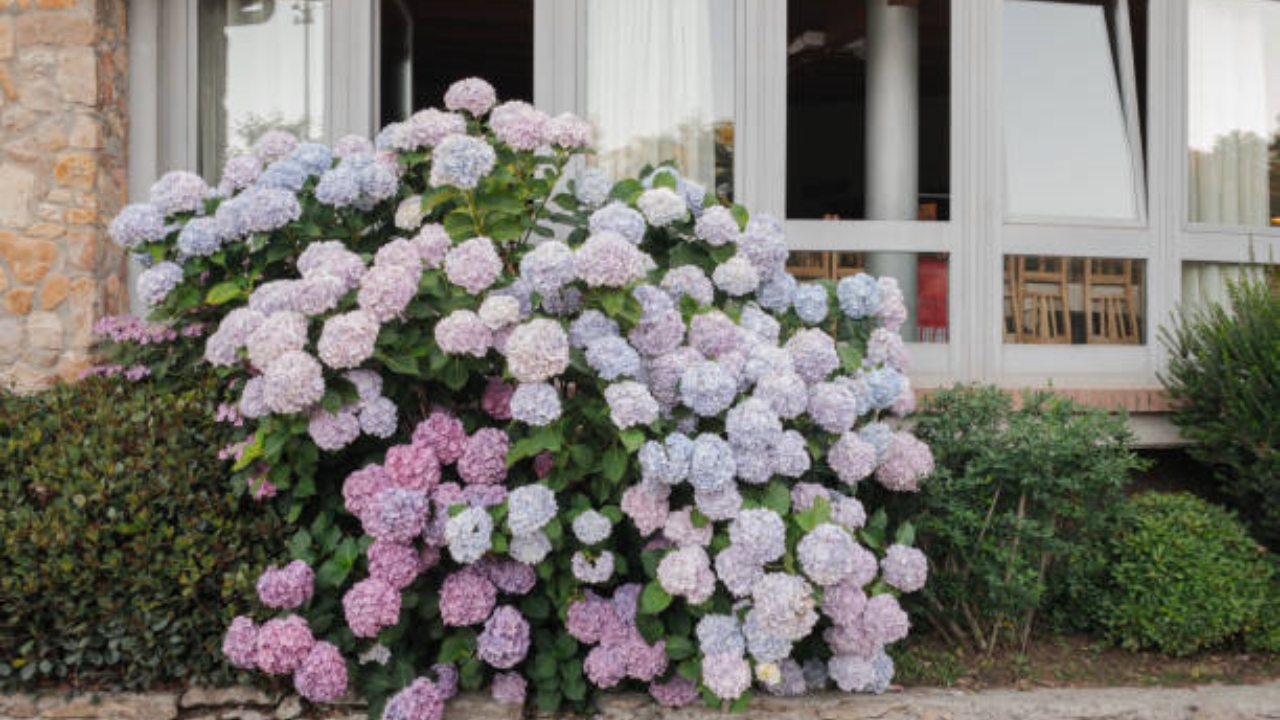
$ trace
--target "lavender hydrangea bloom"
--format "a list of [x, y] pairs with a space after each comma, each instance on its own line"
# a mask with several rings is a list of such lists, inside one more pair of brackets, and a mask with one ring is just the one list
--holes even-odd
[[875, 409], [885, 409], [891, 406], [901, 393], [903, 389], [905, 380], [901, 373], [890, 367], [879, 367], [866, 372], [862, 376], [866, 382], [871, 406]]
[[705, 657], [702, 662], [702, 682], [713, 694], [723, 700], [733, 700], [739, 697], [750, 687], [752, 676], [750, 665], [741, 656], [730, 654], [718, 654]]
[[483, 485], [500, 483], [507, 475], [506, 461], [510, 442], [508, 435], [501, 429], [490, 427], [482, 427], [474, 432], [467, 440], [464, 452], [458, 460], [456, 469], [460, 478], [466, 483]]
[[543, 382], [562, 374], [569, 365], [569, 342], [563, 327], [556, 321], [543, 318], [537, 318], [515, 328], [508, 337], [505, 347], [508, 370], [517, 381], [525, 383]]
[[493, 341], [492, 332], [476, 313], [469, 310], [462, 309], [454, 311], [437, 322], [433, 332], [436, 343], [442, 352], [451, 355], [469, 355], [475, 357], [483, 357], [489, 350]]
[[352, 155], [372, 153], [374, 149], [372, 142], [367, 138], [359, 135], [349, 134], [338, 139], [333, 148], [333, 155], [339, 158], [345, 158]]
[[790, 478], [798, 478], [803, 476], [810, 470], [811, 461], [806, 440], [798, 431], [792, 429], [784, 432], [772, 445], [773, 472], [779, 475]]
[[143, 203], [136, 203], [125, 206], [111, 223], [107, 231], [114, 243], [123, 248], [131, 249], [142, 243], [163, 239], [166, 233], [163, 215], [154, 205]]
[[880, 307], [875, 311], [875, 317], [880, 326], [892, 332], [899, 332], [908, 316], [904, 295], [899, 287], [895, 278], [887, 277], [882, 277], [877, 280], [877, 285], [880, 289], [882, 298]]
[[647, 482], [655, 482], [664, 485], [677, 485], [687, 478], [694, 447], [693, 442], [684, 434], [678, 432], [668, 435], [664, 442], [648, 441], [642, 446], [638, 453], [642, 477]]
[[610, 418], [618, 429], [624, 430], [637, 425], [649, 425], [658, 419], [659, 406], [645, 385], [632, 381], [614, 382], [606, 388], [604, 393], [606, 402], [610, 410]]
[[482, 508], [468, 508], [449, 518], [446, 524], [445, 537], [451, 555], [455, 561], [464, 564], [472, 563], [480, 559], [490, 548], [493, 522], [488, 512]]
[[554, 387], [546, 383], [521, 383], [515, 390], [510, 401], [511, 417], [516, 420], [532, 426], [545, 426], [561, 416], [561, 403], [558, 393]]
[[624, 377], [637, 378], [641, 376], [642, 366], [639, 354], [625, 339], [617, 336], [605, 336], [592, 341], [586, 345], [586, 359], [588, 364], [602, 380], [611, 381]]
[[466, 190], [474, 189], [481, 178], [489, 174], [494, 167], [496, 156], [492, 147], [482, 139], [460, 134], [449, 136], [440, 141], [433, 151], [433, 158], [430, 176], [430, 184], [434, 187], [451, 186]]
[[291, 615], [286, 617], [269, 620], [260, 627], [256, 635], [255, 662], [258, 669], [269, 674], [281, 675], [294, 673], [315, 644], [315, 640], [304, 618], [297, 615]]
[[775, 273], [784, 271], [788, 250], [782, 232], [781, 223], [775, 218], [769, 215], [758, 215], [748, 222], [738, 243], [739, 252], [750, 260], [763, 278]]
[[179, 233], [177, 244], [178, 251], [182, 256], [189, 257], [196, 256], [205, 257], [213, 254], [221, 248], [222, 238], [218, 222], [213, 217], [198, 217], [190, 219]]
[[858, 274], [841, 279], [837, 286], [837, 297], [842, 312], [847, 316], [854, 319], [864, 318], [873, 315], [879, 308], [881, 301], [881, 291], [874, 278], [864, 273]]
[[606, 202], [612, 189], [613, 183], [608, 173], [599, 168], [589, 167], [580, 172], [575, 182], [575, 196], [580, 203], [589, 207], [597, 207]]
[[765, 276], [756, 290], [756, 299], [760, 306], [768, 310], [779, 313], [785, 312], [791, 307], [797, 290], [797, 283], [794, 277], [789, 272], [781, 271]]
[[513, 667], [524, 659], [527, 654], [530, 643], [530, 628], [528, 623], [518, 610], [509, 606], [502, 606], [497, 608], [485, 623], [484, 628], [477, 639], [477, 655], [485, 662], [494, 668], [507, 669]]
[[589, 546], [599, 544], [610, 536], [612, 529], [612, 521], [604, 515], [594, 510], [587, 510], [578, 515], [572, 522], [572, 530], [576, 538], [585, 545]]
[[260, 175], [262, 167], [258, 159], [252, 155], [242, 155], [229, 159], [224, 165], [222, 174], [218, 187], [218, 192], [224, 196], [229, 196], [238, 191], [250, 186]]
[[324, 393], [325, 385], [320, 365], [312, 356], [300, 351], [290, 351], [282, 354], [266, 366], [263, 375], [263, 401], [272, 412], [287, 414], [300, 412], [319, 402]]
[[712, 280], [717, 287], [728, 295], [735, 297], [740, 297], [751, 293], [757, 289], [760, 283], [760, 276], [755, 266], [744, 256], [739, 254], [718, 265], [712, 274]]
[[171, 171], [160, 177], [150, 188], [150, 203], [157, 211], [166, 216], [182, 213], [202, 213], [204, 209], [204, 201], [213, 196], [213, 190], [197, 175], [184, 171]]
[[899, 641], [907, 636], [910, 623], [906, 612], [902, 610], [896, 598], [888, 594], [881, 594], [870, 598], [865, 606], [862, 618], [864, 627], [870, 636], [883, 645]]
[[370, 576], [383, 580], [398, 590], [402, 590], [410, 585], [423, 569], [419, 553], [410, 545], [378, 540], [373, 543], [366, 551]]
[[299, 313], [286, 311], [271, 314], [247, 337], [246, 344], [249, 359], [257, 368], [262, 369], [286, 352], [302, 351], [307, 342], [308, 320]]
[[645, 218], [635, 210], [618, 201], [614, 201], [593, 212], [589, 219], [589, 228], [592, 235], [611, 232], [621, 236], [633, 244], [639, 244], [642, 240], [646, 230]]
[[295, 193], [301, 189], [307, 180], [309, 175], [307, 168], [297, 162], [286, 158], [270, 164], [260, 175], [255, 182], [255, 187], [280, 189]]
[[362, 277], [357, 297], [357, 303], [361, 309], [369, 314], [380, 322], [386, 322], [401, 315], [418, 291], [418, 278], [408, 270], [399, 266], [374, 266]]
[[551, 542], [544, 532], [540, 531], [528, 535], [511, 537], [508, 551], [512, 558], [528, 565], [535, 565], [543, 561], [552, 549]]
[[860, 501], [855, 498], [838, 493], [832, 493], [832, 502], [831, 521], [842, 525], [851, 530], [857, 530], [865, 525], [867, 518], [865, 509]]
[[739, 327], [726, 315], [718, 310], [694, 315], [689, 324], [688, 337], [688, 344], [696, 349], [706, 357], [717, 358], [724, 354], [739, 348]]
[[278, 609], [290, 609], [299, 607], [311, 598], [314, 587], [314, 574], [310, 566], [300, 560], [295, 560], [282, 568], [270, 566], [260, 576], [256, 585], [257, 594], [262, 603], [268, 607]]
[[342, 208], [352, 205], [359, 199], [361, 192], [359, 175], [352, 168], [341, 166], [324, 172], [313, 191], [317, 201], [325, 205]]
[[507, 524], [513, 535], [528, 535], [540, 530], [548, 524], [555, 516], [558, 508], [554, 492], [544, 485], [532, 484], [519, 487], [511, 491], [508, 502]]
[[872, 446], [860, 439], [857, 434], [846, 432], [827, 450], [827, 464], [836, 472], [841, 481], [853, 485], [869, 476], [875, 470], [876, 464], [875, 450]]
[[719, 580], [734, 597], [742, 598], [750, 596], [753, 586], [764, 576], [763, 566], [754, 563], [745, 548], [731, 545], [720, 552], [715, 558], [715, 567]]
[[489, 125], [498, 139], [513, 148], [519, 150], [530, 151], [535, 149], [546, 141], [547, 126], [550, 119], [546, 114], [523, 101], [508, 101], [494, 108], [490, 114]]
[[757, 384], [752, 396], [767, 403], [778, 416], [785, 419], [794, 419], [807, 410], [809, 391], [803, 380], [793, 372], [775, 373], [764, 376]]
[[739, 622], [735, 616], [719, 614], [709, 614], [702, 617], [696, 625], [695, 632], [699, 644], [699, 648], [703, 655], [728, 654], [740, 656], [745, 655], [746, 645]]
[[346, 692], [348, 680], [346, 662], [337, 646], [325, 641], [316, 642], [294, 674], [294, 685], [299, 694], [313, 702], [325, 703], [335, 701]]
[[793, 642], [801, 640], [812, 630], [818, 619], [815, 609], [815, 602], [808, 584], [802, 578], [784, 573], [774, 572], [765, 575], [752, 589], [753, 612], [762, 627], [767, 628], [770, 634]]
[[361, 429], [364, 433], [377, 438], [385, 439], [391, 437], [395, 432], [397, 425], [397, 416], [398, 412], [395, 403], [388, 398], [379, 397], [362, 403], [360, 414]]
[[890, 686], [894, 672], [893, 660], [880, 648], [870, 659], [856, 655], [835, 655], [829, 662], [829, 671], [831, 677], [842, 691], [881, 694]]
[[669, 490], [661, 487], [657, 488], [641, 484], [632, 486], [624, 492], [620, 505], [622, 512], [628, 516], [640, 534], [646, 536], [651, 534], [663, 526], [669, 513]]
[[746, 639], [748, 652], [757, 662], [757, 666], [777, 662], [789, 656], [793, 648], [793, 644], [790, 640], [775, 633], [773, 629], [763, 624], [759, 612], [754, 609], [747, 613], [743, 626], [743, 633]]
[[279, 189], [254, 187], [237, 196], [236, 200], [241, 204], [248, 232], [265, 233], [276, 230], [301, 218], [301, 207], [297, 197], [291, 192]]
[[425, 146], [434, 147], [448, 136], [466, 133], [466, 119], [457, 113], [443, 112], [435, 108], [429, 108], [415, 113], [403, 124], [403, 141], [414, 149]]
[[684, 265], [668, 270], [660, 284], [661, 289], [667, 292], [673, 301], [679, 302], [682, 297], [689, 297], [700, 306], [706, 306], [713, 303], [715, 290], [711, 281], [701, 269], [694, 265]]
[[346, 407], [332, 413], [319, 408], [312, 411], [308, 424], [308, 434], [320, 449], [331, 452], [344, 448], [356, 439], [360, 433], [360, 424], [356, 412]]
[[657, 570], [657, 579], [662, 588], [674, 596], [683, 596], [692, 604], [700, 604], [710, 598], [714, 591], [715, 577], [710, 568], [710, 561], [704, 549], [697, 545], [679, 548], [666, 554], [659, 563]]
[[492, 241], [486, 237], [474, 237], [452, 248], [446, 256], [444, 265], [446, 277], [454, 284], [462, 287], [472, 294], [478, 294], [492, 285], [502, 271], [502, 261], [498, 256]]
[[710, 519], [716, 521], [731, 520], [737, 515], [741, 508], [743, 499], [736, 485], [727, 483], [715, 490], [695, 490], [694, 501], [696, 508], [704, 515]]
[[706, 492], [715, 491], [732, 482], [736, 469], [732, 448], [727, 441], [717, 435], [710, 433], [702, 433], [694, 439], [690, 462], [689, 480], [695, 489]]
[[876, 472], [876, 480], [886, 488], [895, 491], [904, 491], [913, 492], [918, 490], [919, 481], [933, 472], [934, 462], [930, 448], [918, 439], [906, 432], [893, 433], [885, 459]]
[[740, 236], [740, 227], [729, 209], [721, 206], [714, 206], [703, 212], [698, 219], [695, 226], [695, 236], [712, 246], [721, 246], [737, 242]]
[[[652, 358], [673, 353], [684, 339], [685, 326], [681, 313], [673, 308], [650, 313], [642, 312], [640, 323], [635, 326], [627, 336], [632, 345], [644, 356]], [[673, 377], [671, 391], [675, 391], [675, 379], [683, 373], [684, 367], [673, 366], [668, 369], [676, 373]], [[690, 349], [688, 350], [702, 359], [701, 355]]]
[[372, 356], [380, 326], [376, 318], [363, 310], [358, 310], [334, 316], [325, 321], [317, 345], [317, 353], [322, 362], [329, 367], [339, 369], [356, 367]]
[[544, 295], [558, 291], [563, 286], [575, 278], [574, 258], [573, 251], [564, 243], [554, 240], [549, 240], [540, 244], [521, 259], [520, 270], [522, 277], [527, 280], [535, 291]]
[[830, 433], [839, 434], [848, 432], [853, 426], [859, 409], [857, 399], [847, 387], [838, 383], [823, 382], [814, 385], [810, 388], [807, 409], [809, 417], [820, 427]]
[[252, 153], [263, 164], [269, 164], [285, 157], [299, 144], [297, 138], [289, 132], [281, 130], [270, 130], [259, 137], [255, 142], [252, 148]]
[[781, 558], [786, 550], [786, 529], [782, 518], [775, 512], [766, 508], [742, 510], [729, 526], [729, 536], [731, 545], [742, 549], [748, 562], [755, 565], [763, 565]]
[[322, 276], [334, 277], [342, 282], [344, 288], [351, 289], [358, 287], [360, 281], [367, 269], [363, 260], [339, 241], [325, 241], [308, 245], [298, 257], [296, 265], [300, 275], [305, 279]]
[[221, 648], [224, 655], [233, 666], [243, 669], [253, 669], [256, 662], [256, 640], [258, 632], [258, 627], [249, 617], [238, 616], [231, 623], [224, 638]]
[[412, 684], [396, 693], [387, 701], [383, 714], [383, 720], [441, 720], [447, 695], [432, 682], [424, 678], [418, 678]]
[[791, 354], [796, 373], [807, 383], [812, 384], [821, 382], [832, 372], [841, 365], [833, 337], [820, 330], [814, 328], [796, 332], [786, 343], [786, 350]]
[[881, 561], [882, 577], [887, 584], [904, 592], [914, 592], [920, 590], [926, 582], [928, 569], [926, 556], [918, 549], [894, 543], [886, 551], [885, 557]]
[[147, 305], [154, 306], [163, 302], [174, 288], [182, 282], [184, 275], [183, 268], [175, 263], [167, 261], [163, 261], [145, 270], [138, 276], [137, 285], [137, 293]]
[[474, 116], [478, 117], [489, 111], [497, 101], [496, 91], [490, 83], [478, 77], [469, 77], [455, 82], [445, 91], [444, 102], [447, 109], [456, 111], [463, 110]]
[[329, 148], [321, 143], [309, 142], [304, 142], [297, 145], [288, 156], [288, 159], [300, 165], [311, 175], [318, 175], [329, 169], [332, 164], [333, 157]]
[[664, 227], [672, 223], [686, 219], [689, 214], [683, 198], [668, 188], [660, 187], [648, 190], [642, 193], [637, 200], [637, 206], [651, 225], [655, 227]]
[[604, 231], [593, 235], [576, 250], [574, 260], [576, 276], [590, 287], [623, 287], [628, 283], [643, 277], [653, 262], [651, 258], [616, 232]]
[[266, 319], [264, 315], [249, 308], [243, 307], [234, 309], [226, 315], [220, 323], [218, 329], [207, 338], [204, 356], [206, 361], [216, 366], [225, 367], [232, 365], [238, 360], [238, 351], [243, 348], [250, 334]]
[[424, 493], [400, 488], [389, 488], [378, 493], [375, 497], [362, 518], [364, 528], [367, 533], [377, 539], [391, 542], [406, 543], [422, 532], [429, 515], [430, 505]]
[[797, 547], [797, 554], [805, 574], [818, 585], [825, 587], [835, 585], [854, 572], [854, 539], [843, 529], [828, 522], [816, 527], [803, 538]]
[[597, 585], [605, 583], [613, 576], [615, 566], [613, 553], [604, 549], [594, 561], [581, 551], [575, 552], [571, 560], [571, 570], [573, 575], [579, 582], [589, 585]]
[[792, 301], [796, 313], [803, 323], [809, 325], [817, 325], [823, 322], [828, 316], [829, 297], [826, 288], [814, 283], [805, 283], [797, 287], [793, 296]]
[[679, 385], [681, 402], [698, 415], [704, 417], [712, 417], [726, 410], [732, 403], [737, 394], [738, 380], [720, 364], [713, 361], [705, 361], [689, 367], [682, 375]]

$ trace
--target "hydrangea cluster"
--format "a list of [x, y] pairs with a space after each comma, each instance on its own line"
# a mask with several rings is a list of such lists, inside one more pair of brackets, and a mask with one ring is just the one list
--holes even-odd
[[[238, 423], [237, 482], [286, 496], [313, 525], [293, 546], [308, 559], [264, 571], [257, 588], [265, 608], [326, 616], [314, 634], [303, 615], [232, 622], [222, 650], [237, 667], [291, 675], [300, 694], [321, 703], [345, 693], [348, 668], [399, 679], [382, 715], [390, 720], [438, 720], [453, 692], [489, 681], [496, 699], [586, 697], [588, 689], [638, 683], [664, 705], [679, 706], [703, 694], [731, 702], [756, 688], [793, 695], [833, 682], [844, 691], [880, 692], [893, 676], [885, 646], [906, 637], [909, 622], [893, 593], [918, 591], [927, 579], [927, 560], [919, 550], [890, 542], [857, 496], [865, 480], [896, 492], [915, 492], [933, 469], [928, 446], [883, 421], [914, 407], [901, 329], [907, 304], [895, 281], [858, 274], [836, 283], [799, 283], [786, 270], [787, 247], [780, 220], [718, 205], [703, 186], [669, 166], [615, 186], [601, 170], [584, 169], [563, 194], [553, 189], [576, 153], [590, 146], [590, 125], [571, 115], [551, 117], [524, 102], [500, 102], [492, 85], [472, 77], [449, 88], [443, 109], [426, 109], [368, 139], [344, 138], [333, 149], [268, 132], [246, 157], [229, 162], [216, 190], [188, 173], [164, 176], [146, 203], [128, 207], [111, 225], [112, 238], [157, 260], [139, 279], [139, 294], [168, 318], [192, 298], [212, 318], [203, 358], [228, 378], [224, 415]], [[174, 332], [119, 322], [104, 331], [148, 343]], [[200, 285], [223, 257], [254, 270]], [[690, 607], [697, 627], [651, 621]], [[693, 654], [695, 673], [669, 662], [667, 648]], [[330, 537], [338, 527], [362, 529], [365, 538]], [[355, 521], [330, 522], [336, 503]], [[422, 656], [446, 665], [414, 667]]]

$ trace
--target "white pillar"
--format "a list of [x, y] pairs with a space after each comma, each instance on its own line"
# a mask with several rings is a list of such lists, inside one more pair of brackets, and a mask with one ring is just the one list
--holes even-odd
[[[866, 218], [874, 220], [916, 220], [918, 206], [919, 68], [918, 9], [910, 4], [891, 4], [889, 0], [868, 0], [866, 47]], [[902, 331], [905, 340], [916, 340], [917, 269], [915, 253], [877, 252], [868, 255], [868, 269], [872, 274], [896, 277], [903, 291], [910, 316]]]

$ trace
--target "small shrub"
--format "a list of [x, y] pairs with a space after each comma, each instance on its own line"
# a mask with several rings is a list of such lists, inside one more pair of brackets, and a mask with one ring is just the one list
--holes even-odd
[[1264, 645], [1270, 621], [1264, 614], [1273, 588], [1272, 569], [1263, 549], [1250, 536], [1232, 513], [1188, 494], [1145, 493], [1126, 501], [1099, 527], [1082, 553], [1089, 560], [1072, 567], [1071, 597], [1078, 612], [1116, 642], [1129, 649], [1152, 648], [1174, 655], [1185, 655], [1220, 643], [1248, 630]]
[[929, 397], [918, 417], [917, 435], [934, 449], [936, 473], [917, 495], [901, 501], [914, 505], [919, 543], [931, 561], [931, 578], [923, 593], [925, 601], [913, 608], [952, 641], [989, 654], [1007, 638], [1024, 643], [1044, 601], [1049, 577], [1057, 560], [1072, 551], [1076, 529], [1118, 499], [1128, 474], [1143, 463], [1127, 446], [1129, 435], [1124, 418], [1080, 406], [1069, 400], [1044, 393], [1025, 396], [1022, 408], [1014, 411], [1010, 396], [995, 387], [957, 386]]
[[284, 552], [278, 523], [265, 507], [242, 512], [216, 455], [227, 433], [214, 422], [213, 382], [172, 395], [120, 379], [90, 378], [74, 386], [59, 386], [33, 398], [0, 395], [0, 671], [0, 688], [30, 688], [44, 682], [145, 687], [177, 678], [217, 683], [233, 678], [218, 649], [227, 619], [248, 607], [258, 569]]
[[1227, 306], [1215, 304], [1198, 311], [1183, 310], [1172, 326], [1161, 330], [1162, 341], [1170, 352], [1168, 367], [1161, 379], [1178, 405], [1172, 418], [1191, 445], [1191, 456], [1213, 468], [1221, 490], [1232, 499], [1259, 539], [1275, 548], [1280, 539], [1280, 416], [1275, 409], [1280, 406], [1280, 298], [1266, 281], [1231, 285]]

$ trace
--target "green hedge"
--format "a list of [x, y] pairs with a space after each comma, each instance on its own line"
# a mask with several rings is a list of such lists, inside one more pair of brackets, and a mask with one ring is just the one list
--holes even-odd
[[89, 379], [73, 386], [60, 386], [33, 397], [0, 396], [0, 596], [0, 687], [11, 689], [47, 683], [144, 687], [178, 679], [225, 683], [234, 677], [218, 651], [227, 618], [248, 607], [258, 568], [284, 555], [281, 527], [271, 508], [244, 500], [228, 485], [226, 467], [215, 455], [226, 440], [225, 429], [214, 422], [213, 384], [165, 395], [150, 386], [113, 379]]
[[1257, 649], [1274, 650], [1279, 618], [1274, 617], [1275, 603], [1270, 599], [1278, 589], [1273, 573], [1273, 559], [1251, 538], [1233, 513], [1188, 494], [1145, 493], [1122, 503], [1073, 560], [1068, 575], [1068, 596], [1072, 607], [1093, 627], [1128, 649], [1153, 648], [1173, 655], [1184, 655], [1242, 637]]

